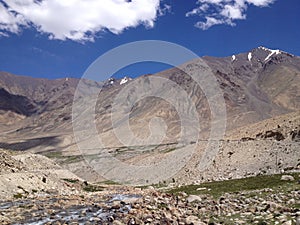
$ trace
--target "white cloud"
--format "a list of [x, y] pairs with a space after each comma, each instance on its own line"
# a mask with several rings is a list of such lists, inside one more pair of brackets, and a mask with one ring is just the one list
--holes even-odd
[[206, 17], [206, 22], [202, 22], [200, 21], [195, 24], [195, 26], [204, 30], [206, 30], [210, 27], [216, 25], [221, 24], [224, 22], [221, 20], [219, 20], [212, 17]]
[[171, 6], [167, 4], [164, 4], [163, 6], [159, 8], [158, 13], [159, 16], [164, 16], [166, 14], [171, 12]]
[[264, 7], [269, 5], [273, 3], [275, 0], [248, 0], [246, 1], [250, 4], [252, 4], [256, 6]]
[[221, 24], [225, 24], [233, 26], [235, 25], [235, 20], [239, 20], [246, 19], [246, 15], [247, 7], [251, 4], [258, 7], [264, 7], [268, 6], [277, 0], [197, 0], [198, 7], [185, 14], [187, 17], [192, 16], [199, 16], [203, 20], [196, 22], [195, 26], [204, 30], [205, 30], [215, 25]]
[[195, 8], [191, 11], [187, 13], [186, 12], [186, 16], [191, 16], [199, 14], [202, 12], [206, 12], [209, 8], [210, 7], [209, 4], [208, 4], [204, 3], [206, 4], [201, 4], [199, 7]]
[[135, 27], [142, 24], [148, 28], [153, 27], [157, 16], [163, 15], [170, 10], [170, 6], [166, 5], [160, 8], [160, 0], [72, 0], [2, 0], [6, 5], [0, 3], [0, 34], [16, 33], [20, 32], [22, 26], [34, 26], [39, 32], [49, 34], [49, 38], [64, 40], [69, 39], [77, 41], [92, 41], [96, 33], [100, 31], [108, 30], [116, 34], [120, 33], [125, 29], [131, 27]]
[[20, 15], [14, 13], [6, 8], [0, 2], [0, 36], [7, 36], [7, 34], [6, 33], [1, 31], [2, 30], [10, 32], [15, 33], [19, 32], [19, 27], [23, 25], [23, 26], [26, 25], [26, 22], [24, 18]]
[[220, 15], [221, 15], [226, 18], [230, 18], [232, 20], [241, 19], [245, 19], [246, 17], [244, 13], [243, 15], [243, 11], [242, 11], [240, 6], [238, 5], [225, 5], [221, 12], [220, 11]]

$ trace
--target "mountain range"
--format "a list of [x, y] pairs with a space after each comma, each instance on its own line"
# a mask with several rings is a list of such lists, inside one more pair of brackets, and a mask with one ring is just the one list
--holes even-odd
[[[190, 111], [194, 108], [201, 126], [196, 126], [199, 138], [190, 144], [208, 140], [211, 130], [211, 124], [213, 120], [210, 103], [203, 88], [189, 76], [209, 72], [213, 74], [222, 93], [226, 109], [226, 131], [223, 139], [229, 142], [224, 148], [227, 152], [238, 152], [237, 162], [231, 164], [229, 172], [223, 173], [222, 178], [232, 177], [232, 171], [236, 171], [243, 155], [250, 152], [257, 155], [259, 150], [254, 147], [258, 140], [266, 140], [267, 146], [273, 148], [275, 141], [283, 141], [282, 149], [292, 141], [290, 149], [295, 159], [286, 161], [286, 167], [297, 168], [299, 159], [300, 115], [300, 57], [288, 53], [280, 50], [273, 50], [263, 47], [259, 47], [247, 52], [221, 58], [205, 56], [200, 59], [196, 59], [174, 68], [154, 74], [148, 74], [133, 79], [126, 77], [122, 79], [111, 78], [105, 81], [99, 82], [85, 79], [67, 78], [53, 80], [14, 75], [6, 72], [0, 72], [0, 130], [2, 134], [0, 140], [0, 147], [11, 150], [28, 151], [42, 154], [53, 158], [62, 165], [81, 176], [85, 176], [88, 180], [97, 180], [102, 178], [84, 162], [74, 138], [72, 122], [77, 119], [74, 113], [74, 101], [78, 101], [84, 109], [89, 107], [83, 102], [84, 97], [93, 95], [93, 90], [98, 90], [97, 99], [95, 106], [95, 123], [98, 132], [106, 149], [110, 149], [120, 160], [132, 163], [145, 162], [155, 154], [155, 158], [172, 150], [180, 137], [182, 130], [180, 114], [175, 106], [165, 99], [171, 99], [178, 94], [172, 87], [178, 87], [185, 92], [190, 101], [178, 100], [178, 108]], [[146, 144], [137, 145], [134, 141], [130, 148], [117, 136], [118, 132], [126, 136], [123, 131], [129, 123], [132, 134], [141, 140], [146, 139], [153, 134], [167, 134], [161, 139], [152, 139]], [[261, 168], [249, 165], [257, 163], [257, 157], [243, 167], [243, 174], [256, 174], [263, 170], [264, 163], [267, 167], [266, 159], [262, 160]], [[208, 169], [203, 179], [210, 179], [216, 175], [215, 169]], [[89, 129], [87, 122], [83, 119], [79, 125], [83, 131]], [[161, 85], [158, 78], [170, 81], [171, 87]], [[182, 171], [176, 179], [192, 177]], [[218, 155], [216, 163], [223, 166], [225, 160]], [[147, 96], [149, 88], [158, 87], [154, 94]], [[77, 90], [78, 83], [85, 86], [84, 90]], [[199, 62], [203, 63], [208, 67], [200, 68]], [[193, 121], [187, 121], [188, 126], [193, 127]], [[237, 145], [236, 141], [250, 141]], [[153, 150], [150, 145], [160, 146]], [[283, 138], [278, 138], [276, 132], [281, 134]], [[286, 160], [290, 155], [281, 156]], [[231, 160], [235, 158], [228, 153]], [[115, 119], [112, 124], [112, 114]], [[193, 170], [190, 164], [188, 169]], [[76, 92], [78, 98], [74, 98]], [[237, 177], [242, 175], [235, 173]], [[189, 179], [181, 179], [185, 182]], [[137, 149], [143, 151], [138, 153]]]

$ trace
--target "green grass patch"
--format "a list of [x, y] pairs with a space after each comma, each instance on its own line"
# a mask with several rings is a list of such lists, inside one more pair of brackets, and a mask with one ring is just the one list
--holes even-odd
[[89, 192], [95, 192], [102, 191], [104, 188], [102, 186], [89, 184], [83, 187], [83, 189], [84, 191]]
[[66, 164], [74, 163], [79, 162], [83, 160], [83, 157], [80, 155], [76, 155], [72, 156], [63, 156], [62, 161], [61, 163]]
[[60, 164], [67, 164], [79, 162], [83, 160], [83, 157], [80, 155], [76, 155], [66, 156], [60, 151], [49, 151], [51, 152], [46, 152], [40, 153], [43, 155], [49, 158], [54, 159]]
[[70, 183], [77, 183], [80, 181], [78, 179], [74, 179], [64, 178], [61, 180], [63, 180]]
[[174, 147], [174, 148], [167, 149], [162, 152], [164, 153], [168, 153], [173, 151], [177, 149], [177, 148]]
[[295, 204], [291, 207], [298, 209], [300, 209], [300, 204], [298, 203]]
[[17, 199], [23, 198], [23, 195], [20, 193], [16, 193], [18, 194], [14, 194], [13, 197]]
[[[299, 173], [289, 174], [295, 177], [295, 181], [280, 181], [282, 175], [266, 175], [239, 179], [223, 181], [204, 183], [200, 185], [191, 185], [175, 188], [168, 190], [169, 193], [178, 194], [176, 193], [184, 192], [188, 194], [208, 194], [214, 197], [219, 197], [225, 193], [237, 193], [243, 191], [260, 190], [266, 188], [271, 188], [275, 191], [279, 191], [283, 192], [286, 191], [294, 190], [300, 187], [296, 179], [299, 178]], [[199, 188], [206, 188], [206, 190], [196, 190]]]
[[112, 185], [119, 185], [121, 184], [112, 180], [106, 180], [104, 181], [99, 182], [99, 184]]
[[52, 151], [50, 152], [40, 153], [43, 155], [49, 158], [59, 158], [63, 157], [62, 152], [57, 152], [59, 151], [56, 152]]

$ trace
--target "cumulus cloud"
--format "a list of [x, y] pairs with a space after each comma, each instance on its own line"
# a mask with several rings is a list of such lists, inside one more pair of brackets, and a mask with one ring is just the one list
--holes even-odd
[[125, 29], [131, 27], [135, 27], [141, 24], [148, 28], [152, 28], [158, 16], [162, 15], [170, 10], [170, 6], [166, 5], [160, 6], [160, 0], [65, 0], [0, 0], [0, 35], [7, 35], [10, 33], [19, 33], [25, 27], [35, 27], [39, 32], [49, 34], [50, 39], [57, 39], [64, 40], [68, 39], [78, 41], [93, 41], [95, 34], [101, 31], [108, 30], [116, 34], [120, 33]]
[[248, 5], [253, 5], [259, 7], [265, 7], [270, 5], [277, 0], [198, 0], [197, 3], [198, 7], [195, 8], [186, 14], [187, 17], [192, 16], [198, 16], [203, 19], [199, 21], [194, 26], [206, 30], [211, 27], [215, 25], [221, 24], [225, 24], [233, 26], [235, 25], [235, 20], [241, 20], [246, 19], [246, 13]]

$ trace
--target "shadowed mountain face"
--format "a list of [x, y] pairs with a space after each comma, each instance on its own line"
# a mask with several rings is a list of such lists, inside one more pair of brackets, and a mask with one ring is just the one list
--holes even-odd
[[[157, 133], [166, 131], [165, 142], [174, 142], [181, 132], [180, 121], [180, 116], [175, 106], [171, 104], [166, 99], [177, 94], [172, 88], [162, 87], [155, 93], [163, 98], [148, 96], [142, 99], [137, 98], [149, 92], [150, 88], [159, 85], [151, 78], [158, 77], [171, 81], [186, 93], [191, 102], [178, 100], [178, 107], [188, 111], [195, 107], [201, 124], [201, 138], [205, 138], [210, 126], [211, 110], [203, 90], [185, 71], [191, 71], [201, 76], [201, 70], [196, 60], [186, 63], [179, 68], [175, 68], [152, 75], [147, 75], [131, 80], [126, 79], [118, 80], [111, 79], [102, 83], [87, 80], [82, 82], [87, 90], [102, 88], [97, 101], [95, 118], [98, 130], [105, 138], [108, 145], [119, 144], [112, 128], [116, 129], [124, 127], [128, 118], [133, 133], [140, 138], [147, 138], [152, 129], [148, 127], [154, 117], [164, 119], [164, 124], [158, 121], [159, 126], [154, 126], [153, 131]], [[207, 64], [217, 80], [224, 97], [227, 111], [227, 130], [229, 130], [300, 109], [300, 58], [284, 52], [260, 47], [249, 52], [223, 58], [203, 57], [203, 61]], [[21, 136], [25, 138], [29, 136], [33, 138], [58, 134], [72, 134], [72, 107], [74, 94], [79, 81], [78, 79], [69, 78], [53, 80], [17, 76], [4, 72], [0, 72], [0, 128], [5, 134], [3, 138]], [[113, 108], [117, 97], [125, 88], [129, 89], [121, 98], [117, 111]], [[111, 117], [114, 113], [116, 122], [112, 126]], [[82, 120], [82, 129], [88, 129]], [[82, 107], [90, 107], [83, 104]], [[79, 98], [79, 102], [83, 100]]]
[[2, 88], [0, 88], [0, 110], [5, 111], [9, 111], [26, 116], [30, 116], [36, 112], [36, 108], [35, 103], [31, 101], [31, 100], [24, 96], [17, 95], [11, 94], [4, 89]]

